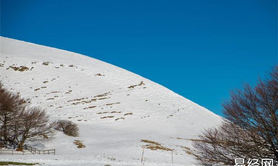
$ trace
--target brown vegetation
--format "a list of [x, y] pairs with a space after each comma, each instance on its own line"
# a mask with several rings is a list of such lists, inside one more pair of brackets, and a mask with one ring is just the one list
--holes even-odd
[[20, 71], [21, 72], [30, 70], [29, 69], [29, 68], [25, 66], [15, 67], [17, 66], [8, 66], [10, 67], [6, 69], [9, 69], [10, 68], [14, 70], [15, 71]]
[[49, 65], [50, 62], [43, 62], [42, 65]]
[[75, 139], [74, 144], [77, 145], [77, 148], [85, 148], [86, 147], [82, 142], [81, 140], [76, 140]]
[[105, 117], [101, 117], [101, 119], [112, 118], [114, 118], [114, 116], [103, 116]]
[[127, 88], [132, 89], [138, 86], [140, 86], [145, 85], [143, 81], [140, 82], [140, 83], [136, 85], [132, 85]]
[[18, 93], [17, 95], [7, 91], [0, 82], [0, 141], [7, 145], [17, 146], [18, 150], [22, 150], [24, 143], [29, 139], [35, 137], [44, 137], [51, 133], [51, 126], [48, 121], [48, 117], [45, 112], [45, 111], [37, 107], [28, 107], [27, 103], [29, 102], [21, 98]]
[[206, 130], [199, 138], [198, 140], [194, 140], [194, 145], [195, 149], [194, 154], [199, 161], [204, 165], [211, 164], [234, 165], [234, 158], [256, 159], [269, 158], [274, 160], [274, 162], [278, 162], [278, 83], [278, 68], [277, 66], [271, 74], [271, 78], [265, 81], [260, 81], [254, 89], [247, 85], [244, 90], [236, 92], [232, 94], [230, 102], [224, 104], [225, 116], [228, 119], [218, 128]]
[[55, 129], [59, 131], [61, 131], [65, 134], [69, 136], [77, 137], [79, 134], [79, 129], [77, 125], [77, 124], [74, 123], [68, 120], [59, 120], [55, 122], [54, 121], [54, 125], [53, 123]]
[[140, 141], [148, 144], [143, 146], [143, 147], [147, 149], [154, 150], [158, 150], [169, 151], [173, 151], [173, 149], [168, 148], [161, 145], [161, 144], [154, 141], [143, 139]]

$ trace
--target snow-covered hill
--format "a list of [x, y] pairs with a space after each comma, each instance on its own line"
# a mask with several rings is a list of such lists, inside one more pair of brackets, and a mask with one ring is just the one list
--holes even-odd
[[[193, 165], [197, 161], [187, 152], [191, 145], [191, 139], [197, 136], [203, 129], [216, 126], [221, 122], [221, 118], [213, 113], [164, 87], [138, 75], [104, 62], [82, 55], [66, 51], [1, 37], [0, 42], [1, 49], [0, 60], [0, 78], [5, 87], [21, 94], [25, 98], [30, 98], [32, 104], [46, 109], [52, 120], [61, 119], [71, 120], [80, 126], [80, 136], [75, 138], [58, 133], [50, 140], [40, 143], [32, 142], [42, 149], [56, 148], [56, 155], [27, 155], [21, 156], [1, 155], [0, 160], [12, 160], [45, 163], [45, 165], [103, 165], [107, 164], [120, 166], [129, 165], [142, 165], [140, 160], [144, 146], [144, 165], [171, 165], [172, 148], [174, 165]], [[74, 140], [81, 140], [86, 147], [80, 149], [74, 144]]]

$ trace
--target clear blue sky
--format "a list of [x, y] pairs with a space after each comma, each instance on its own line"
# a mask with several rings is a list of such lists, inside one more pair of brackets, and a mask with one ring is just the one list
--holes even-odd
[[278, 15], [277, 0], [182, 0], [178, 1], [170, 0], [159, 0], [155, 1], [149, 0], [103, 0], [97, 1], [89, 0], [1, 0], [1, 35], [8, 37], [77, 52], [111, 63], [141, 75], [161, 84], [218, 114], [222, 115], [222, 103], [228, 100], [231, 90], [240, 89], [246, 82], [254, 85], [258, 78], [269, 72], [278, 61], [277, 20]]

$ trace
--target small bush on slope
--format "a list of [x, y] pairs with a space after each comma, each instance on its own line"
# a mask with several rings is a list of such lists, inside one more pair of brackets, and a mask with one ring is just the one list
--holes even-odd
[[69, 136], [77, 137], [79, 134], [79, 128], [78, 128], [77, 124], [74, 123], [68, 120], [58, 120], [58, 121], [54, 123], [54, 127], [56, 130], [61, 131], [65, 134]]

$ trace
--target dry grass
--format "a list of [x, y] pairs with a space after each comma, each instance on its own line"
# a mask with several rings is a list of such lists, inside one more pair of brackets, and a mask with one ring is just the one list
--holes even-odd
[[96, 74], [94, 75], [96, 76], [106, 76], [104, 74], [98, 73]]
[[142, 139], [141, 142], [147, 143], [148, 144], [143, 146], [143, 147], [151, 150], [157, 150], [168, 151], [172, 151], [174, 150], [161, 145], [160, 143], [154, 141]]
[[9, 66], [7, 69], [11, 68], [12, 69], [15, 71], [20, 71], [21, 72], [30, 70], [29, 69], [29, 68], [25, 66], [15, 67], [17, 66]]
[[110, 112], [99, 112], [96, 114], [105, 114]]
[[75, 139], [74, 144], [77, 145], [77, 148], [85, 148], [86, 147], [82, 142], [81, 140], [76, 140]]
[[40, 90], [40, 88], [36, 88], [36, 89], [33, 90], [36, 91]]
[[129, 86], [128, 88], [131, 89], [136, 88], [134, 87], [145, 85], [143, 81], [142, 81], [138, 84]]
[[88, 98], [86, 97], [87, 98], [82, 97], [84, 98], [79, 98], [66, 101], [69, 102], [80, 101]]
[[114, 118], [114, 116], [103, 116], [105, 117], [101, 117], [101, 119]]
[[65, 92], [65, 94], [69, 94], [73, 91], [71, 90], [67, 90], [69, 91]]
[[83, 98], [79, 98], [71, 100], [66, 101], [69, 102], [73, 102], [72, 105], [85, 104], [87, 104], [95, 101], [98, 99], [92, 98], [93, 99], [88, 99], [88, 97], [85, 98], [84, 96]]
[[108, 106], [118, 104], [120, 104], [120, 102], [115, 102], [117, 103], [111, 103], [105, 104]]
[[116, 118], [115, 121], [122, 120], [126, 119], [123, 117], [119, 117], [121, 118]]
[[0, 165], [6, 165], [4, 166], [13, 165], [22, 165], [20, 166], [27, 165], [36, 165], [39, 163], [31, 163], [19, 162], [5, 161], [0, 161]]
[[83, 108], [84, 110], [89, 109], [95, 108], [97, 106], [90, 106]]
[[102, 97], [106, 96], [110, 94], [110, 92], [108, 92], [94, 96], [96, 98]]
[[188, 147], [184, 146], [180, 146], [184, 151], [186, 153], [189, 155], [191, 155], [195, 156], [191, 149]]
[[189, 140], [184, 138], [179, 137], [178, 137], [175, 139], [182, 140]]
[[113, 111], [110, 113], [121, 113], [121, 111]]
[[97, 99], [99, 100], [103, 100], [111, 98], [109, 97], [104, 97], [102, 98]]
[[42, 65], [49, 65], [50, 62], [43, 62]]
[[131, 115], [133, 115], [133, 113], [125, 113], [124, 116]]

